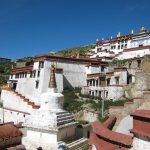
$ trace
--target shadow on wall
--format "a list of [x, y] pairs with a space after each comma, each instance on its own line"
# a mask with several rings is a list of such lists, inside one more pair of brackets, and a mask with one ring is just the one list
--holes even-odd
[[68, 88], [73, 89], [73, 87], [64, 75], [63, 76], [63, 89]]

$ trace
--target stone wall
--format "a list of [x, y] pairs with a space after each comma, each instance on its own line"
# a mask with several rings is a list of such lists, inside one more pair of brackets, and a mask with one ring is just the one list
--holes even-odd
[[75, 132], [76, 124], [69, 125], [69, 123], [67, 127], [67, 125], [64, 125], [64, 127], [60, 128], [58, 131], [57, 141], [68, 141], [73, 138], [75, 138]]

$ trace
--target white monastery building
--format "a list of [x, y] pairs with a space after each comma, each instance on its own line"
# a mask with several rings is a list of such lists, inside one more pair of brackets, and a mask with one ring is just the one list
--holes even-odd
[[91, 52], [91, 58], [95, 58], [108, 59], [108, 60], [113, 58], [122, 59], [128, 59], [136, 57], [142, 57], [146, 54], [150, 54], [150, 32], [146, 29], [143, 27], [139, 30], [141, 31], [137, 34], [136, 35], [133, 31], [133, 29], [130, 34], [126, 35], [121, 35], [121, 33], [118, 33], [117, 37], [103, 40], [97, 40], [95, 49], [92, 49]]

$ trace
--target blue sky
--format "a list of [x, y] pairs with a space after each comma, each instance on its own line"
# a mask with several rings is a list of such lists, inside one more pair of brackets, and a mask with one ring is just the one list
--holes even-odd
[[95, 43], [96, 39], [107, 38], [111, 36], [115, 36], [119, 31], [123, 34], [128, 34], [133, 28], [137, 33], [142, 25], [143, 26], [150, 30], [150, 10], [149, 8], [150, 4], [150, 0], [0, 0], [0, 57], [6, 57], [14, 59], [19, 58], [26, 56], [30, 56], [38, 54], [45, 53], [52, 51], [60, 50], [66, 48], [90, 44]]

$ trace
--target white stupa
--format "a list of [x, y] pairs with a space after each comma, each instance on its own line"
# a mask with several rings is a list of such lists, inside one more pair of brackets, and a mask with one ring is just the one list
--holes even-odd
[[68, 112], [63, 110], [63, 107], [64, 97], [61, 93], [57, 93], [57, 89], [55, 77], [55, 68], [53, 64], [51, 67], [51, 72], [49, 84], [49, 88], [47, 92], [42, 94], [41, 97], [41, 106], [39, 110], [36, 110], [26, 119], [24, 125], [26, 129], [27, 127], [27, 132], [22, 142], [25, 146], [27, 150], [37, 150], [38, 147], [42, 147], [43, 150], [57, 150], [58, 148], [59, 142], [73, 137], [75, 135], [75, 131], [76, 123], [72, 115]]

